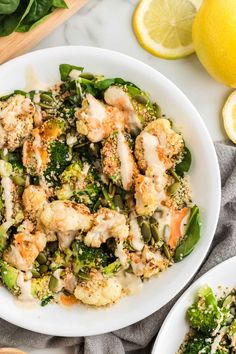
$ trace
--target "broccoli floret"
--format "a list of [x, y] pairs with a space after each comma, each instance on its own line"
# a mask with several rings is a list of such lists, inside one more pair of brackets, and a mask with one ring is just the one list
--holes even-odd
[[64, 171], [61, 176], [62, 186], [56, 193], [59, 199], [68, 199], [73, 198], [76, 202], [84, 204], [91, 208], [97, 200], [101, 192], [101, 184], [96, 173], [95, 169], [86, 163], [82, 163], [80, 160], [69, 165]]
[[73, 257], [74, 255], [73, 268], [75, 274], [76, 274], [82, 270], [84, 270], [94, 268], [99, 269], [103, 267], [105, 267], [110, 263], [114, 261], [114, 258], [110, 252], [106, 249], [101, 247], [102, 248], [94, 248], [86, 246], [83, 242], [77, 240], [73, 242], [72, 247]]
[[201, 288], [198, 294], [198, 298], [188, 310], [187, 312], [187, 316], [189, 320], [192, 327], [204, 333], [209, 333], [216, 328], [222, 315], [218, 306], [217, 301], [213, 293], [212, 289], [207, 286]]
[[70, 159], [71, 159], [69, 151], [69, 147], [63, 141], [59, 140], [56, 140], [50, 144], [48, 148], [49, 155], [50, 159], [50, 163], [49, 161], [46, 171], [44, 173], [45, 178], [47, 182], [55, 186], [59, 184], [60, 180], [59, 177], [65, 169], [70, 163]]
[[16, 295], [19, 293], [19, 288], [17, 285], [17, 280], [19, 273], [19, 271], [15, 268], [11, 266], [5, 262], [1, 262], [0, 266], [1, 268], [1, 278], [3, 283], [5, 284], [9, 291]]
[[39, 278], [32, 278], [31, 285], [31, 292], [33, 297], [38, 299], [41, 300], [42, 300], [47, 297], [52, 295], [52, 294], [49, 289], [49, 285], [50, 277], [49, 275], [46, 275]]
[[116, 260], [115, 261], [111, 263], [107, 266], [103, 268], [103, 274], [106, 276], [112, 276], [116, 274], [121, 268], [121, 264], [119, 260], [118, 259]]
[[11, 161], [12, 169], [12, 179], [15, 184], [19, 186], [23, 186], [25, 185], [26, 175], [26, 171], [23, 165], [18, 161], [13, 161], [12, 163]]
[[228, 336], [231, 341], [232, 348], [233, 346], [235, 349], [236, 345], [236, 317], [232, 322], [229, 327], [228, 334]]
[[[197, 354], [202, 353], [207, 354], [211, 354], [212, 352], [211, 347], [212, 349], [213, 338], [206, 338], [203, 336], [193, 336], [188, 340], [184, 348], [183, 354]], [[223, 345], [219, 344], [219, 348], [216, 350], [215, 354], [228, 354], [230, 353], [230, 349], [229, 349]]]

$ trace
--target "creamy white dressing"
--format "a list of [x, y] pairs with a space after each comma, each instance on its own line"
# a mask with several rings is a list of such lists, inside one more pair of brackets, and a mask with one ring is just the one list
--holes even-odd
[[66, 139], [66, 141], [67, 145], [71, 146], [75, 144], [77, 141], [77, 137], [76, 136], [68, 135]]
[[123, 110], [127, 110], [132, 111], [133, 109], [133, 107], [129, 97], [127, 93], [122, 90], [123, 89], [117, 86], [111, 86], [105, 91], [104, 95], [104, 99], [106, 103], [112, 106], [119, 108]]
[[88, 163], [84, 163], [83, 169], [82, 170], [82, 174], [83, 176], [87, 176], [88, 172], [89, 172], [90, 166]]
[[73, 80], [77, 80], [78, 79], [80, 74], [81, 74], [81, 71], [76, 69], [74, 69], [70, 72], [69, 77]]
[[31, 279], [28, 278], [26, 281], [24, 278], [24, 273], [20, 271], [17, 280], [17, 285], [20, 289], [20, 295], [18, 296], [18, 300], [24, 302], [28, 303], [35, 302], [35, 300], [31, 292]]
[[123, 243], [121, 242], [120, 241], [117, 245], [115, 252], [115, 256], [119, 258], [120, 262], [123, 266], [126, 265], [127, 261], [127, 255], [124, 250], [123, 247]]
[[89, 104], [90, 114], [91, 114], [91, 118], [96, 120], [100, 122], [100, 123], [104, 123], [103, 122], [106, 118], [107, 117], [106, 110], [103, 104], [95, 98], [91, 94], [87, 94], [86, 97]]
[[64, 282], [63, 281], [60, 277], [61, 275], [62, 269], [56, 269], [58, 270], [54, 271], [53, 275], [58, 281], [57, 288], [56, 286], [55, 292], [57, 293], [61, 291], [64, 286]]
[[211, 347], [211, 354], [215, 354], [217, 350], [222, 339], [226, 333], [228, 328], [224, 327], [220, 330], [219, 334], [215, 337]]
[[145, 160], [147, 163], [148, 167], [151, 167], [154, 174], [160, 176], [160, 174], [165, 172], [165, 167], [162, 161], [160, 161], [158, 154], [158, 148], [159, 142], [156, 136], [152, 135], [147, 132], [143, 131], [141, 134], [143, 142], [144, 156]]
[[135, 111], [129, 111], [128, 114], [128, 123], [129, 129], [133, 132], [137, 132], [138, 130], [142, 130], [143, 127], [141, 122], [138, 117], [138, 116]]
[[26, 69], [26, 82], [25, 91], [32, 91], [30, 90], [40, 91], [38, 90], [47, 91], [49, 87], [49, 85], [48, 84], [41, 81], [40, 80], [38, 76], [38, 75], [33, 67], [34, 66], [29, 65]]
[[117, 150], [120, 161], [121, 167], [120, 165], [122, 183], [124, 190], [128, 190], [129, 185], [132, 181], [133, 169], [133, 165], [131, 160], [129, 148], [125, 139], [124, 135], [120, 132], [118, 132], [117, 140]]
[[170, 209], [166, 207], [162, 207], [162, 208], [161, 212], [159, 212], [155, 213], [155, 217], [158, 221], [158, 231], [160, 235], [164, 240], [164, 241], [168, 243], [169, 239], [170, 233], [164, 232], [165, 230], [166, 224], [170, 229], [171, 221], [171, 217], [172, 217]]
[[4, 176], [3, 176], [1, 180], [1, 184], [3, 188], [3, 199], [5, 203], [5, 221], [6, 225], [11, 226], [13, 222], [13, 193], [12, 195], [13, 189], [13, 183], [10, 177]]
[[126, 294], [130, 295], [134, 295], [140, 293], [141, 289], [142, 291], [143, 284], [140, 278], [141, 277], [138, 277], [133, 274], [122, 271], [120, 271], [116, 276], [117, 279], [121, 285]]
[[39, 134], [36, 134], [36, 135], [33, 142], [33, 149], [35, 153], [35, 155], [37, 166], [37, 171], [40, 171], [42, 166], [42, 162], [43, 164], [40, 153], [40, 149], [39, 149], [41, 146], [41, 138]]
[[136, 251], [140, 251], [143, 249], [144, 245], [144, 243], [140, 229], [136, 218], [135, 215], [131, 215], [130, 218], [130, 231], [131, 241], [130, 241], [132, 246]]

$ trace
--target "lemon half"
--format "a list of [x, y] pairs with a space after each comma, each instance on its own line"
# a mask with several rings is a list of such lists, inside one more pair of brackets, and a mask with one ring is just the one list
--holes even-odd
[[201, 4], [201, 0], [141, 0], [134, 13], [133, 20], [133, 28], [138, 40], [143, 47], [154, 55], [168, 59], [175, 59], [183, 57], [193, 53], [194, 51], [192, 40], [192, 24], [197, 11]]
[[226, 133], [230, 140], [236, 143], [236, 91], [234, 91], [229, 97], [226, 102], [223, 108], [223, 118], [224, 126]]

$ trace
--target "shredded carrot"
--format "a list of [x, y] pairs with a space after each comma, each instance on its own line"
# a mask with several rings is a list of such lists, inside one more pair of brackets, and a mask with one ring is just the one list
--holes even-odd
[[175, 211], [172, 215], [172, 217], [170, 229], [170, 235], [169, 239], [168, 244], [174, 250], [177, 245], [178, 240], [183, 236], [181, 232], [181, 225], [182, 221], [186, 216], [189, 211], [189, 208], [186, 208], [186, 207], [179, 211]]
[[67, 295], [61, 294], [60, 299], [61, 304], [63, 304], [65, 306], [72, 306], [78, 303], [79, 301], [80, 300], [76, 299], [74, 295]]

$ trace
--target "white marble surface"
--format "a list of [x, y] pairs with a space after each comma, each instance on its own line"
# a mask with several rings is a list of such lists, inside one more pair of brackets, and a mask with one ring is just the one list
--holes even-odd
[[[131, 23], [133, 11], [139, 0], [90, 0], [86, 6], [68, 21], [40, 43], [35, 49], [61, 45], [82, 45], [102, 47], [122, 52], [139, 59], [158, 70], [174, 82], [188, 97], [197, 108], [202, 116], [214, 140], [223, 139], [224, 133], [221, 124], [222, 119], [220, 114], [223, 103], [230, 90], [212, 80], [202, 67], [195, 55], [189, 57], [178, 61], [167, 61], [154, 57], [142, 49], [138, 44], [133, 33]], [[74, 348], [66, 349], [33, 350], [28, 348], [21, 348], [26, 350], [28, 354], [74, 354]]]

